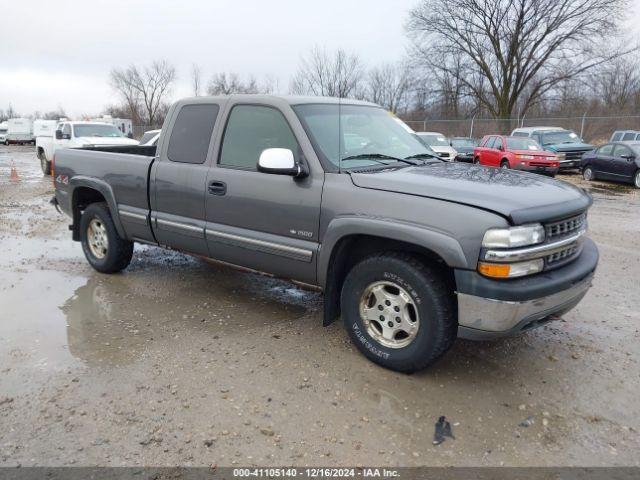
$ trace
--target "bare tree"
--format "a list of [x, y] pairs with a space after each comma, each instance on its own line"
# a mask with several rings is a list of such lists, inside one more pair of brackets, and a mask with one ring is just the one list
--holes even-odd
[[369, 70], [366, 81], [367, 85], [367, 99], [382, 106], [388, 110], [396, 113], [401, 109], [406, 108], [409, 94], [410, 84], [410, 77], [409, 68], [403, 64], [384, 64]]
[[161, 122], [162, 112], [166, 110], [166, 104], [176, 77], [175, 68], [165, 61], [155, 61], [149, 66], [142, 68], [132, 65], [125, 69], [112, 69], [110, 77], [111, 87], [119, 93], [132, 112], [139, 111], [141, 116], [141, 120], [148, 125], [156, 125]]
[[602, 70], [592, 77], [595, 92], [601, 100], [604, 106], [618, 112], [628, 110], [634, 107], [640, 93], [640, 63], [637, 57], [633, 58], [617, 58], [605, 66]]
[[324, 96], [361, 98], [364, 94], [363, 87], [364, 68], [358, 56], [354, 54], [350, 54], [341, 49], [331, 53], [314, 46], [306, 58], [302, 58], [299, 68], [291, 83], [290, 92], [296, 94], [308, 94]]
[[192, 64], [191, 73], [192, 87], [194, 96], [199, 96], [201, 88], [201, 69], [196, 63]]
[[627, 0], [424, 0], [411, 11], [408, 27], [418, 54], [425, 65], [442, 75], [449, 74], [462, 81], [462, 86], [478, 99], [482, 107], [495, 117], [508, 118], [518, 107], [524, 112], [562, 82], [591, 70], [610, 59], [632, 51], [632, 47], [610, 49], [606, 52], [600, 51], [600, 45], [612, 45], [620, 32], [620, 18]]
[[250, 76], [246, 82], [241, 80], [238, 74], [222, 72], [214, 75], [211, 79], [207, 88], [208, 95], [228, 95], [236, 93], [249, 94], [262, 93], [255, 76]]

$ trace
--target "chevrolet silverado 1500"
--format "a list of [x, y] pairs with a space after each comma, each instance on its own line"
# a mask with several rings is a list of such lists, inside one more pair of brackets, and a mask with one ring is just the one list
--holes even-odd
[[345, 99], [234, 95], [223, 97], [199, 97], [177, 101], [168, 112], [157, 146], [93, 147], [59, 150], [54, 166], [55, 202], [71, 217], [72, 238], [81, 242], [87, 261], [99, 272], [111, 273], [123, 270], [131, 262], [134, 242], [165, 246], [319, 287], [325, 292], [324, 324], [341, 317], [353, 341], [366, 357], [388, 368], [407, 372], [425, 368], [445, 353], [457, 336], [475, 339], [492, 338], [519, 333], [546, 323], [573, 308], [588, 291], [599, 258], [595, 244], [585, 235], [591, 198], [581, 188], [531, 173], [440, 161], [431, 154], [407, 127], [377, 105]]

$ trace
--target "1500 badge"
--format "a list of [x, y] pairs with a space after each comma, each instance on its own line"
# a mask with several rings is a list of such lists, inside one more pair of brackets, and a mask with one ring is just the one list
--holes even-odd
[[290, 233], [293, 235], [295, 235], [307, 238], [312, 238], [313, 236], [313, 232], [300, 230], [292, 229], [291, 228]]

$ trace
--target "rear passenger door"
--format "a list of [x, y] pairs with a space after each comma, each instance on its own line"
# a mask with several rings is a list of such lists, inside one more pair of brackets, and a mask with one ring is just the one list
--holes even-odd
[[234, 264], [309, 283], [315, 283], [320, 210], [324, 171], [310, 167], [310, 175], [304, 178], [264, 173], [257, 170], [258, 157], [266, 148], [284, 148], [292, 150], [298, 162], [308, 164], [305, 159], [315, 154], [296, 116], [288, 105], [278, 108], [265, 104], [250, 104], [239, 102], [229, 106], [222, 137], [218, 143], [217, 163], [209, 172], [207, 182], [208, 192], [206, 198], [206, 233], [210, 257]]
[[160, 244], [193, 253], [206, 255], [208, 250], [205, 238], [205, 198], [207, 173], [210, 167], [209, 152], [217, 118], [221, 107], [219, 103], [199, 103], [178, 105], [172, 113], [170, 121], [164, 123], [170, 138], [163, 137], [158, 148], [158, 155], [152, 169], [150, 198], [151, 206], [151, 219], [156, 239]]

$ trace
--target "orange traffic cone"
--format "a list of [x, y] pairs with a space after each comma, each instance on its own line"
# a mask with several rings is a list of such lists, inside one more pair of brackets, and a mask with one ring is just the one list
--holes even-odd
[[20, 180], [19, 176], [18, 175], [17, 170], [15, 166], [15, 162], [12, 160], [10, 175], [10, 181], [13, 182], [19, 182]]

